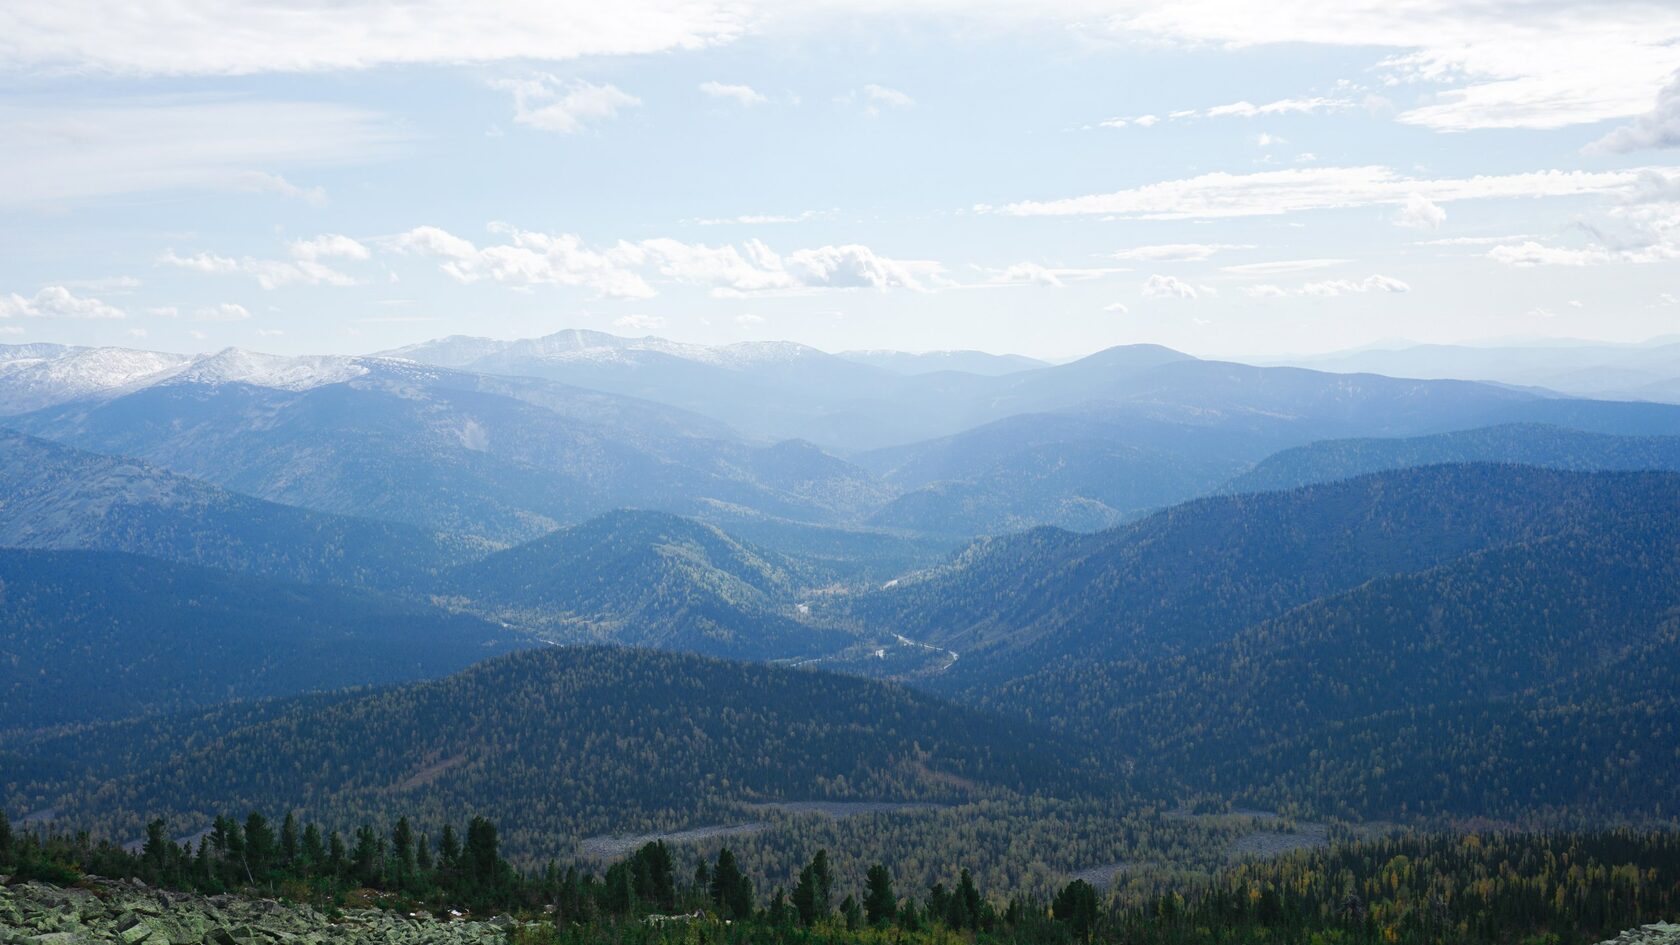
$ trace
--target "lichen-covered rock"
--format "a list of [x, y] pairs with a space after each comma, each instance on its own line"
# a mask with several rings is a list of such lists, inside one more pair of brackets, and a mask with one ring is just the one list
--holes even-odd
[[1605, 941], [1599, 945], [1680, 945], [1680, 925], [1661, 922], [1626, 931], [1616, 937]]
[[334, 919], [306, 905], [289, 905], [271, 900], [228, 896], [203, 897], [146, 888], [141, 884], [90, 879], [75, 888], [62, 889], [32, 882], [0, 889], [0, 945], [326, 945], [500, 945], [515, 922], [505, 919], [501, 926], [476, 921], [444, 921], [372, 909], [352, 910]]

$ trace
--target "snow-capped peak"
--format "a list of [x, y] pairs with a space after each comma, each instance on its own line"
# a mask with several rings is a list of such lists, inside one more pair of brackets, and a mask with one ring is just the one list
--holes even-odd
[[213, 384], [222, 383], [240, 383], [269, 388], [298, 391], [346, 381], [366, 375], [370, 370], [356, 358], [337, 356], [311, 356], [291, 357], [260, 353], [238, 348], [228, 348], [214, 354], [197, 358], [169, 380], [176, 382]]

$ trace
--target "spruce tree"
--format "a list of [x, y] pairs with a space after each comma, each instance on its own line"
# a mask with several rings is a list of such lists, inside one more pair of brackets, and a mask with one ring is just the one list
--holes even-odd
[[864, 907], [866, 918], [871, 925], [883, 926], [891, 922], [897, 909], [896, 899], [893, 892], [891, 875], [885, 864], [877, 864], [869, 868], [867, 875]]

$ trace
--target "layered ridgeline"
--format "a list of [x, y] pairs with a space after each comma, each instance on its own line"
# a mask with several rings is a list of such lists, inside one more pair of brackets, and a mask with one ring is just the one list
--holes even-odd
[[499, 653], [530, 645], [526, 637], [482, 620], [349, 589], [300, 585], [118, 553], [0, 549], [0, 695], [6, 709], [0, 728], [14, 730], [173, 711], [227, 701], [441, 676]]
[[190, 368], [136, 390], [116, 389], [8, 418], [14, 429], [96, 452], [131, 457], [241, 493], [318, 511], [366, 516], [496, 541], [523, 540], [616, 507], [639, 506], [691, 512], [713, 503], [750, 508], [762, 514], [816, 522], [850, 518], [884, 500], [868, 474], [810, 449], [746, 444], [720, 424], [668, 407], [532, 379], [489, 377], [376, 359], [342, 358], [284, 359], [231, 351], [193, 362]]
[[1281, 490], [1387, 470], [1442, 463], [1488, 462], [1511, 463], [1574, 470], [1680, 470], [1680, 436], [1634, 436], [1592, 433], [1543, 424], [1514, 424], [1419, 437], [1387, 439], [1373, 438], [1323, 441], [1278, 452], [1226, 484], [1224, 492], [1251, 492]]
[[1518, 817], [1548, 810], [1586, 817], [1671, 816], [1680, 809], [1680, 779], [1671, 760], [1680, 752], [1680, 701], [1672, 682], [1680, 661], [1680, 508], [1671, 503], [1607, 529], [1582, 522], [1560, 534], [1479, 553], [1420, 573], [1383, 578], [1291, 610], [1210, 647], [1168, 659], [1062, 667], [1012, 684], [990, 701], [1001, 709], [1057, 718], [1101, 735], [1161, 785], [1231, 794], [1250, 802], [1356, 817], [1431, 815]]
[[962, 658], [933, 684], [944, 690], [977, 692], [1058, 664], [1160, 656], [1222, 641], [1239, 630], [1324, 596], [1350, 589], [1374, 578], [1426, 569], [1477, 551], [1582, 527], [1608, 528], [1673, 505], [1676, 478], [1669, 474], [1585, 474], [1516, 466], [1452, 465], [1400, 470], [1278, 493], [1213, 497], [1177, 506], [1130, 525], [1088, 536], [1045, 528], [976, 543], [948, 564], [864, 596], [836, 602], [834, 615], [865, 627], [890, 626], [915, 639], [955, 649]]
[[[1040, 792], [1065, 794], [1111, 789], [1070, 746], [1042, 733], [886, 684], [835, 675], [631, 649], [582, 647], [535, 649], [487, 662], [453, 676], [321, 704], [315, 699], [242, 728], [226, 729], [218, 712], [184, 716], [132, 733], [154, 739], [161, 750], [143, 767], [90, 792], [68, 785], [54, 804], [68, 822], [101, 824], [118, 836], [139, 835], [146, 815], [165, 812], [184, 827], [226, 810], [290, 808], [340, 824], [399, 810], [426, 822], [445, 823], [470, 810], [496, 819], [510, 846], [527, 854], [553, 855], [556, 839], [650, 827], [739, 822], [743, 803], [824, 799], [952, 801]], [[97, 759], [63, 741], [33, 745], [36, 753], [75, 755], [97, 770]], [[69, 740], [102, 738], [96, 731]]]
[[313, 512], [241, 495], [128, 458], [103, 456], [0, 428], [0, 545], [19, 548], [72, 549], [130, 552], [171, 561], [306, 582], [411, 588], [429, 582], [438, 571], [461, 562], [477, 550], [427, 530], [381, 521]]
[[458, 605], [522, 626], [553, 640], [609, 642], [735, 658], [770, 659], [822, 655], [845, 647], [851, 636], [810, 626], [798, 620], [794, 602], [798, 589], [812, 580], [811, 572], [795, 560], [739, 542], [713, 526], [660, 512], [618, 511], [495, 554], [443, 576], [439, 589]]

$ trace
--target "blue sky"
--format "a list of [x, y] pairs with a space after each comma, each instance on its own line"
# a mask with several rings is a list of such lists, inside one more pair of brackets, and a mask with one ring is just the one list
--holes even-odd
[[786, 338], [830, 348], [976, 348], [1061, 358], [1124, 342], [1158, 342], [1201, 354], [1302, 354], [1398, 339], [1443, 342], [1531, 336], [1633, 341], [1678, 330], [1680, 310], [1680, 8], [1667, 4], [1508, 0], [1315, 3], [972, 2], [770, 4], [639, 0], [614, 5], [273, 0], [262, 4], [65, 2], [0, 8], [0, 344], [47, 340], [196, 351], [235, 345], [282, 352], [366, 352], [456, 332], [515, 338], [572, 326], [709, 343]]

